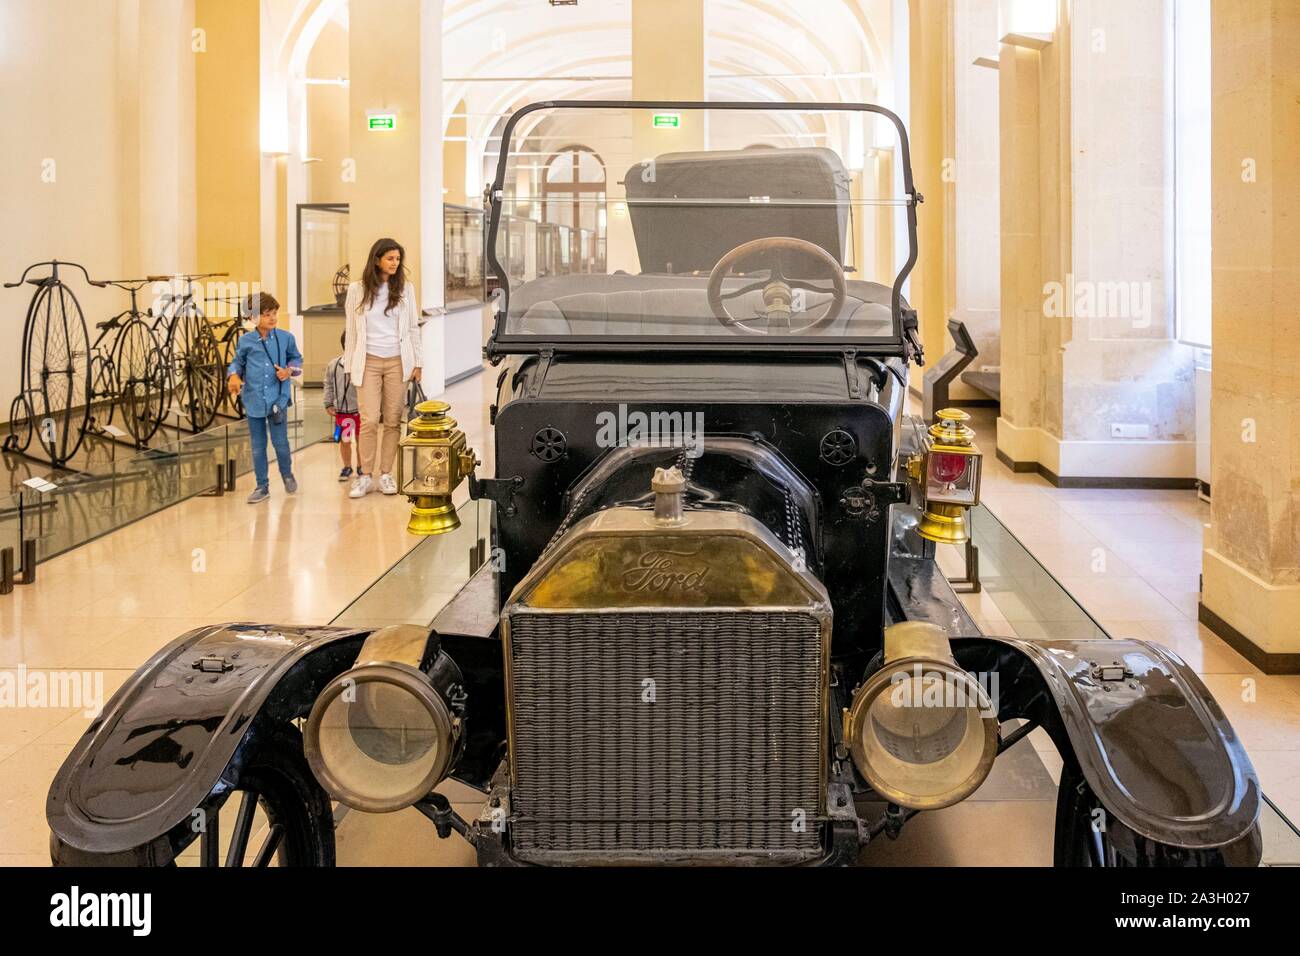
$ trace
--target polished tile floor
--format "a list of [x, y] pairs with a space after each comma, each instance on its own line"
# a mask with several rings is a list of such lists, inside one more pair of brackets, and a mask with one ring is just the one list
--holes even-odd
[[[417, 544], [404, 531], [407, 504], [400, 498], [347, 499], [334, 445], [316, 445], [295, 456], [302, 491], [288, 498], [273, 478], [271, 501], [254, 507], [243, 502], [251, 480], [243, 478], [236, 496], [192, 499], [42, 564], [37, 585], [0, 598], [0, 671], [99, 673], [105, 698], [159, 647], [193, 626], [229, 619], [326, 624]], [[1038, 476], [1011, 473], [992, 456], [992, 415], [976, 409], [975, 423], [987, 455], [983, 497], [988, 507], [1112, 636], [1158, 640], [1175, 650], [1199, 672], [1243, 738], [1269, 795], [1287, 816], [1300, 820], [1300, 677], [1267, 677], [1195, 621], [1201, 540], [1209, 508], [1190, 491], [1106, 491], [1057, 489]], [[960, 852], [961, 840], [907, 839], [918, 830], [954, 835], [970, 828], [1050, 828], [1056, 755], [1044, 741], [1031, 735], [971, 802], [911, 823], [902, 840], [869, 848], [868, 855], [882, 862], [1045, 862], [1041, 840], [1029, 842], [1023, 855], [980, 861]], [[81, 708], [29, 707], [0, 709], [0, 866], [48, 863], [44, 800], [50, 779], [90, 719]], [[349, 813], [338, 830], [340, 862], [472, 863], [472, 851], [459, 837], [439, 842], [422, 816], [408, 811], [382, 817]], [[1020, 591], [991, 589], [963, 598], [983, 630], [1032, 637], [1042, 614], [1025, 606]], [[444, 396], [490, 469], [487, 410], [495, 377], [490, 371], [457, 384]], [[475, 793], [448, 783], [448, 796], [467, 814], [475, 811]], [[940, 559], [956, 574], [960, 556], [950, 552]]]

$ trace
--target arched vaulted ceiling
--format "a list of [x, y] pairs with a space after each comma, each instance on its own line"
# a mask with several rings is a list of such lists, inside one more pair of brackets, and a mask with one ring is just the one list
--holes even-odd
[[[464, 109], [468, 156], [481, 157], [497, 148], [492, 136], [500, 117], [524, 103], [541, 99], [631, 97], [631, 0], [580, 0], [576, 6], [553, 6], [543, 0], [445, 0], [443, 12], [444, 117]], [[891, 105], [894, 66], [890, 48], [892, 0], [706, 0], [707, 91], [710, 99], [793, 101], [876, 101]], [[330, 20], [347, 25], [348, 0], [269, 0], [284, 29], [275, 62], [284, 79], [303, 78], [309, 53]]]
[[[500, 116], [526, 102], [544, 99], [628, 99], [631, 88], [631, 0], [580, 0], [576, 6], [554, 7], [539, 0], [447, 0], [444, 10], [444, 112], [465, 109], [468, 156], [482, 156], [500, 145], [492, 137]], [[894, 72], [888, 44], [890, 0], [706, 0], [708, 98], [786, 101], [888, 101]]]

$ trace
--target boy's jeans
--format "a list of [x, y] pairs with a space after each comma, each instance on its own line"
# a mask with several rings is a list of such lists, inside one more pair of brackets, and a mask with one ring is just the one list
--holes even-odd
[[269, 483], [268, 472], [267, 439], [269, 430], [271, 443], [275, 449], [278, 467], [282, 478], [292, 478], [291, 451], [287, 433], [287, 416], [285, 422], [279, 425], [272, 423], [269, 418], [248, 416], [247, 420], [249, 429], [253, 465], [257, 488], [267, 488]]

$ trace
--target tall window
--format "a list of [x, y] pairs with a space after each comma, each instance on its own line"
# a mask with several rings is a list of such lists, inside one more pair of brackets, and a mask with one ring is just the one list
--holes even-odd
[[1179, 0], [1169, 5], [1173, 8], [1174, 170], [1174, 199], [1175, 307], [1178, 341], [1201, 348], [1211, 347], [1211, 81], [1211, 36], [1210, 0]]
[[542, 189], [545, 221], [571, 227], [574, 247], [571, 251], [577, 271], [604, 271], [606, 219], [606, 168], [600, 157], [587, 147], [571, 144], [549, 157], [546, 163]]

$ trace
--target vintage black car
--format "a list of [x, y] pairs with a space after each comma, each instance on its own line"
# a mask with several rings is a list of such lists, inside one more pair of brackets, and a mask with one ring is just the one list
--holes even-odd
[[[47, 801], [55, 863], [168, 865], [197, 840], [202, 863], [333, 864], [333, 800], [370, 813], [418, 807], [443, 836], [460, 833], [485, 864], [852, 864], [871, 839], [896, 836], [912, 815], [960, 802], [981, 786], [998, 755], [1035, 727], [1048, 733], [1063, 758], [1054, 849], [1058, 865], [1255, 865], [1260, 857], [1260, 786], [1232, 728], [1194, 672], [1163, 647], [1134, 640], [1023, 640], [981, 634], [934, 563], [935, 543], [964, 541], [966, 510], [978, 502], [980, 455], [960, 412], [946, 410], [931, 424], [904, 414], [911, 362], [923, 359], [904, 287], [916, 257], [917, 195], [902, 122], [881, 106], [828, 104], [546, 102], [510, 115], [490, 195], [489, 262], [507, 280], [495, 246], [504, 216], [550, 221], [596, 204], [604, 223], [603, 269], [504, 282], [486, 355], [500, 370], [494, 408], [495, 466], [489, 478], [442, 402], [425, 403], [404, 439], [402, 488], [414, 501], [410, 530], [427, 535], [454, 527], [456, 487], [495, 504], [490, 556], [429, 628], [352, 629], [238, 622], [193, 630], [158, 653], [116, 695], [58, 772]], [[597, 137], [604, 166], [624, 171], [622, 182], [582, 190], [572, 165], [553, 183], [537, 158]], [[451, 777], [484, 793], [482, 814], [464, 820], [434, 787]], [[250, 852], [249, 835], [259, 809], [270, 824], [262, 848]], [[847, 169], [835, 145], [852, 142], [864, 168]], [[855, 277], [898, 261], [879, 282]], [[238, 791], [238, 813], [217, 815]]]

